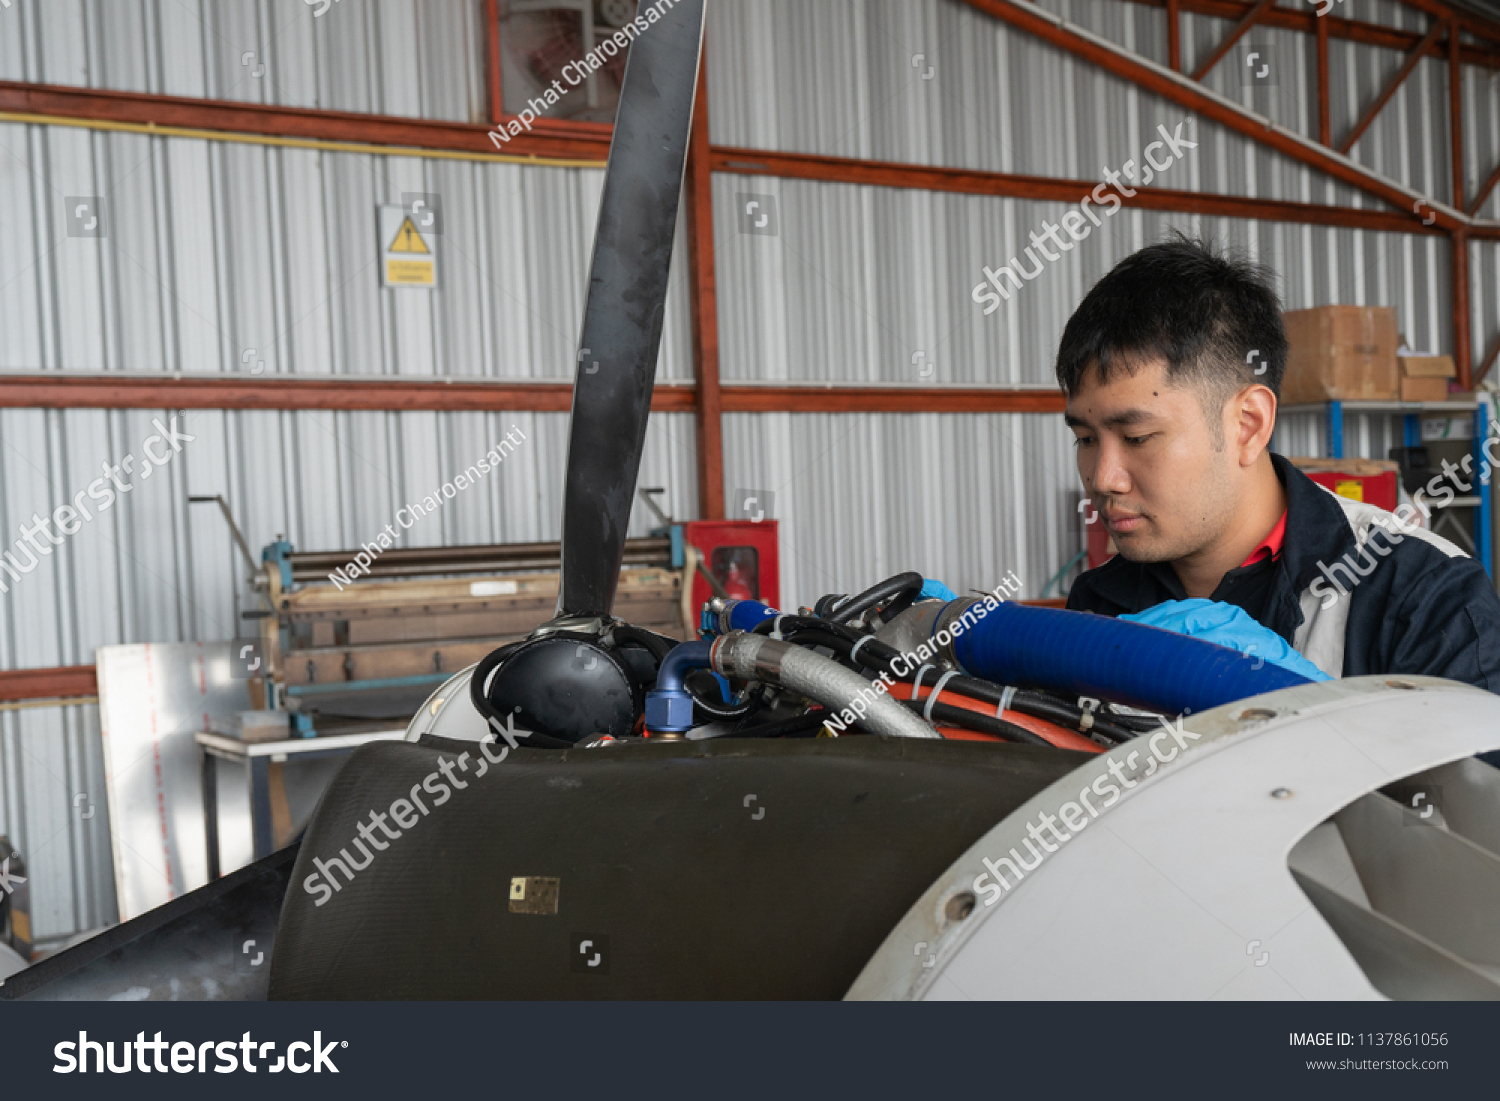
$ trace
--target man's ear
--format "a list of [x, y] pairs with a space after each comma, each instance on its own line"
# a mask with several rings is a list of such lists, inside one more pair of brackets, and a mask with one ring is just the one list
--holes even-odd
[[1226, 411], [1226, 438], [1235, 447], [1240, 465], [1251, 466], [1268, 448], [1275, 426], [1278, 402], [1276, 395], [1269, 387], [1257, 384], [1243, 389], [1232, 398]]

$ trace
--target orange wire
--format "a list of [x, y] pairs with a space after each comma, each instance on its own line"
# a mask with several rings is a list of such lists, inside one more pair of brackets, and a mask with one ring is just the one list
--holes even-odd
[[[1104, 752], [1103, 747], [1080, 734], [1055, 723], [1009, 709], [997, 716], [994, 704], [945, 689], [938, 695], [938, 702], [982, 714], [998, 718], [1036, 734], [1054, 746], [1098, 754]], [[944, 737], [953, 740], [998, 740], [997, 736], [961, 728], [941, 728]], [[898, 682], [899, 687], [891, 690], [891, 696], [903, 700], [912, 698], [909, 682]], [[924, 686], [918, 690], [917, 700], [926, 700], [931, 694], [930, 687]]]

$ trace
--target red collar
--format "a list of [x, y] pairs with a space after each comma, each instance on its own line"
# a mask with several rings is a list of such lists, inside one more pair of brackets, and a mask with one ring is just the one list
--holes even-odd
[[1242, 564], [1241, 568], [1248, 566], [1267, 558], [1273, 558], [1280, 554], [1284, 540], [1287, 519], [1287, 515], [1284, 511], [1279, 520], [1262, 542], [1252, 551]]

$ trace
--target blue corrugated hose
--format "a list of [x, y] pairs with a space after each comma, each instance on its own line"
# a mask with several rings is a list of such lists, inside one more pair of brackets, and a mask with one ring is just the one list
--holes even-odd
[[1164, 630], [1087, 613], [1006, 603], [1000, 604], [953, 641], [954, 654], [967, 673], [1004, 684], [1038, 685], [1163, 713], [1199, 712], [1251, 696], [1310, 682], [1306, 677], [1234, 650]]

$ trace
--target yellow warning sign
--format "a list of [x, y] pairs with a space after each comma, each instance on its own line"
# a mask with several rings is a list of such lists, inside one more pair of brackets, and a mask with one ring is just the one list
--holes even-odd
[[378, 246], [381, 251], [381, 285], [387, 287], [436, 289], [438, 285], [438, 263], [441, 241], [436, 222], [424, 232], [425, 224], [421, 217], [414, 216], [410, 208], [396, 205], [381, 205], [378, 210]]
[[1363, 488], [1363, 481], [1356, 479], [1335, 479], [1335, 494], [1357, 501], [1364, 501]]
[[430, 251], [426, 244], [409, 217], [403, 220], [394, 240], [387, 251], [393, 253], [412, 253], [430, 255]]

